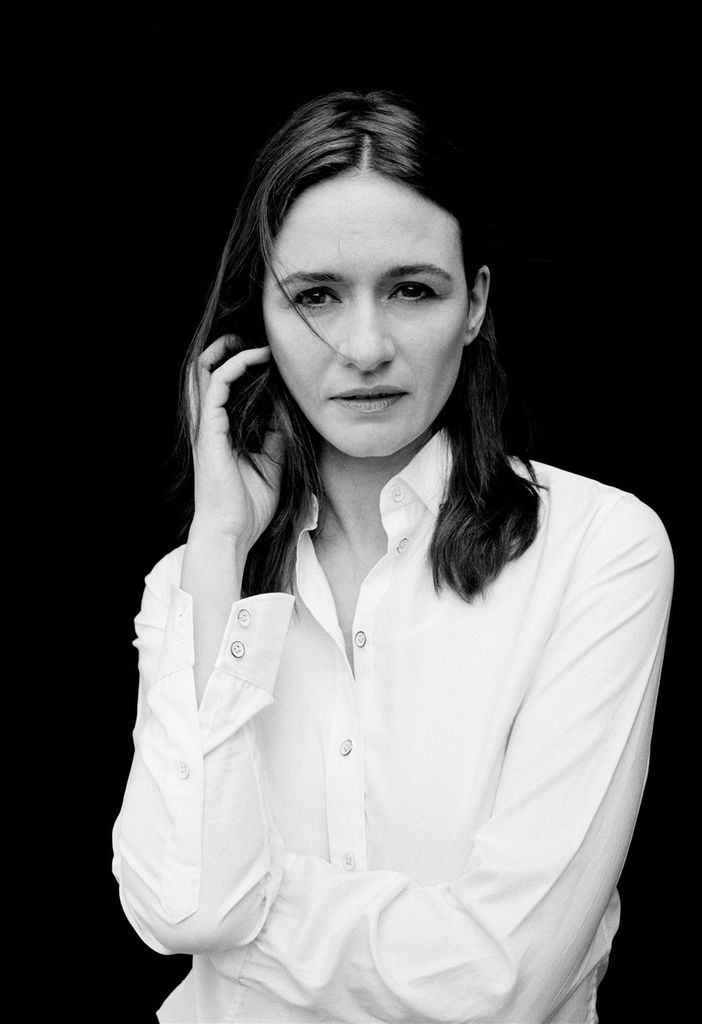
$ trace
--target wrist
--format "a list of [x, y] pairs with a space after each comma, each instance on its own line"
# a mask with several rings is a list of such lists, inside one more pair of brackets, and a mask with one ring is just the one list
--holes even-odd
[[219, 552], [224, 557], [233, 558], [242, 571], [251, 546], [249, 542], [228, 527], [223, 527], [218, 522], [195, 515], [190, 525], [188, 534], [187, 545], [199, 549]]
[[229, 600], [237, 599], [241, 592], [244, 569], [249, 548], [237, 538], [225, 531], [216, 530], [211, 524], [193, 521], [188, 536], [183, 563], [183, 579], [190, 585], [194, 579], [210, 593], [222, 591], [222, 596]]

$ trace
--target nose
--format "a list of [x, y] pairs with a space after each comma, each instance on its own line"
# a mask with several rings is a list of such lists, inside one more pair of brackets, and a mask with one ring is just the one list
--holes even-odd
[[382, 312], [373, 300], [355, 303], [350, 307], [336, 348], [341, 360], [346, 366], [353, 366], [363, 372], [375, 372], [384, 364], [392, 360], [395, 353], [395, 345]]

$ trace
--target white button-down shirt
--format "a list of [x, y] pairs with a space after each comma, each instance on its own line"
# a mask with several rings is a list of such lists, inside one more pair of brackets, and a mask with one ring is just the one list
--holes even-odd
[[136, 626], [140, 679], [133, 765], [114, 835], [114, 868], [125, 913], [146, 944], [158, 952], [193, 952], [193, 969], [158, 1011], [160, 1022], [506, 1022], [595, 1022], [595, 995], [620, 918], [616, 885], [629, 845], [647, 772], [651, 732], [672, 588], [672, 555], [657, 515], [630, 493], [534, 462], [542, 491], [539, 533], [527, 552], [504, 568], [485, 596], [468, 603], [447, 589], [436, 595], [427, 556], [450, 457], [439, 433], [384, 487], [379, 501], [388, 550], [362, 583], [353, 623], [352, 672], [331, 593], [310, 538], [316, 513], [299, 533], [294, 594], [263, 594], [235, 602], [199, 710], [193, 683], [192, 600], [179, 586], [184, 547], [172, 551], [149, 573]]

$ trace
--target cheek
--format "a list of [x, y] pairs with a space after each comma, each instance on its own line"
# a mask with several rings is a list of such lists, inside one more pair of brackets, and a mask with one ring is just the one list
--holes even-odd
[[266, 312], [264, 307], [264, 323], [267, 341], [270, 347], [273, 356], [284, 377], [295, 367], [294, 353], [296, 347], [291, 336], [290, 325], [286, 322], [286, 318], [279, 316], [274, 313]]
[[319, 374], [314, 357], [314, 352], [310, 352], [310, 347], [305, 338], [296, 334], [297, 324], [291, 323], [289, 317], [277, 318], [274, 314], [264, 317], [267, 339], [275, 363], [282, 379], [292, 396], [299, 405], [304, 406], [306, 396], [313, 395]]
[[450, 393], [459, 369], [464, 349], [465, 335], [465, 320], [461, 317], [445, 317], [441, 322], [435, 322], [423, 336], [416, 350], [417, 354], [415, 366], [421, 382], [427, 384], [431, 383], [435, 392], [439, 394]]

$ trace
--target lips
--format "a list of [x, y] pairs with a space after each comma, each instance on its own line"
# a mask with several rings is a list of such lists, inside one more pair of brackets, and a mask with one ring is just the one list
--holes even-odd
[[348, 390], [333, 396], [334, 398], [355, 399], [374, 399], [396, 395], [405, 394], [404, 390], [389, 385], [385, 386], [381, 385], [377, 385], [371, 388], [356, 388]]
[[344, 394], [331, 398], [338, 407], [350, 410], [355, 414], [366, 416], [371, 415], [384, 415], [397, 405], [407, 393], [397, 389], [379, 386], [373, 389], [351, 389]]

